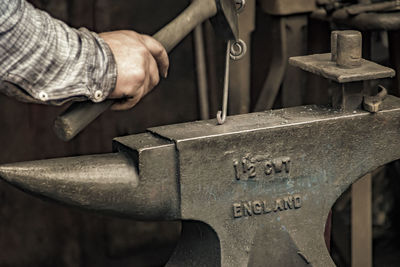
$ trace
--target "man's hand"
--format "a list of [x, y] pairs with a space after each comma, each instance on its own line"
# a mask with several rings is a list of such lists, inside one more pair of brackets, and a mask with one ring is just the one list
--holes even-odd
[[125, 101], [113, 105], [112, 110], [124, 110], [129, 109], [136, 105], [142, 97], [146, 95], [154, 87], [159, 83], [160, 78], [160, 74], [165, 78], [167, 77], [169, 65], [169, 61], [167, 53], [162, 45], [152, 37], [145, 35], [139, 34], [133, 31], [115, 31], [113, 32], [101, 33], [100, 35], [110, 47], [114, 55], [117, 65], [118, 76], [115, 89], [108, 97], [114, 99], [122, 99]]

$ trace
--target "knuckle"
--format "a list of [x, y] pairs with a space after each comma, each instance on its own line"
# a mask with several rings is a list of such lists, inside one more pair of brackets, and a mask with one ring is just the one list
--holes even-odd
[[154, 52], [154, 53], [156, 57], [160, 57], [164, 56], [164, 48], [160, 46], [157, 46]]
[[138, 48], [138, 53], [143, 57], [147, 57], [151, 54], [150, 53], [146, 47], [144, 46], [140, 46], [142, 47]]
[[145, 81], [146, 77], [146, 70], [145, 72], [144, 68], [138, 68], [134, 70], [131, 75], [131, 79], [135, 81], [135, 83], [142, 85]]
[[141, 41], [142, 40], [147, 40], [147, 39], [151, 38], [149, 35], [145, 34], [140, 34]]

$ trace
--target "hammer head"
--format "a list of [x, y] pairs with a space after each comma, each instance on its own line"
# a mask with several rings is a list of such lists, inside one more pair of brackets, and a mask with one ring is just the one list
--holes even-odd
[[212, 25], [213, 23], [214, 28], [219, 36], [226, 40], [235, 40], [239, 39], [238, 18], [237, 19], [236, 5], [235, 0], [215, 0], [217, 5], [218, 11], [216, 16], [211, 19]]

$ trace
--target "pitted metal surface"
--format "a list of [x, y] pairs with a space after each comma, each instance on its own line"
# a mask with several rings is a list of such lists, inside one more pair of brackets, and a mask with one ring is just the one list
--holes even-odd
[[[72, 205], [108, 212], [112, 212], [138, 219], [183, 220], [183, 230], [180, 243], [170, 261], [170, 266], [333, 266], [324, 242], [323, 233], [327, 215], [335, 200], [358, 178], [380, 166], [400, 158], [400, 99], [389, 96], [383, 102], [383, 110], [375, 114], [362, 111], [346, 112], [315, 106], [306, 106], [230, 117], [225, 124], [217, 127], [214, 120], [151, 128], [148, 133], [118, 138], [113, 143], [118, 153], [113, 156], [117, 162], [110, 164], [96, 157], [90, 158], [91, 164], [74, 172], [71, 158], [0, 166], [0, 176], [9, 182], [25, 190]], [[138, 168], [137, 185], [133, 186], [117, 182], [129, 180], [132, 175], [123, 173], [124, 168]], [[115, 174], [115, 179], [105, 178], [101, 171], [88, 167], [92, 164]], [[104, 194], [105, 180], [109, 181], [108, 187], [119, 189], [111, 194]], [[116, 199], [124, 199], [121, 205], [106, 205]], [[76, 190], [90, 181], [90, 190]], [[67, 179], [66, 173], [77, 176], [78, 171], [80, 179]], [[39, 171], [37, 166], [47, 166], [47, 172]], [[96, 203], [103, 203], [106, 208], [98, 209]], [[80, 200], [85, 197], [84, 205]]]
[[357, 68], [344, 68], [337, 66], [336, 62], [331, 61], [331, 53], [327, 53], [325, 54], [317, 54], [313, 55], [296, 57], [292, 57], [289, 61], [291, 65], [295, 66], [307, 71], [324, 77], [328, 79], [333, 80], [339, 83], [344, 83], [358, 81], [377, 79], [386, 78], [390, 77], [391, 78], [395, 76], [395, 71], [392, 69], [364, 59], [361, 59], [361, 66]]

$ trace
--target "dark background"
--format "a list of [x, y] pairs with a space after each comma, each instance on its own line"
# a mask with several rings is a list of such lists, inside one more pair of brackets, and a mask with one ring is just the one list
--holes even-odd
[[[162, 266], [167, 260], [179, 237], [180, 224], [176, 222], [138, 222], [93, 214], [43, 201], [23, 193], [0, 181], [0, 266], [97, 266]], [[65, 107], [56, 107], [19, 103], [0, 94], [0, 163], [4, 163], [87, 154], [111, 152], [111, 138], [142, 132], [149, 127], [196, 120], [200, 119], [192, 36], [188, 36], [170, 55], [171, 66], [168, 79], [162, 81], [160, 85], [131, 111], [119, 112], [106, 112], [73, 141], [66, 143], [58, 140], [52, 130], [53, 121]], [[175, 16], [189, 3], [185, 0], [31, 0], [33, 4], [75, 27], [86, 27], [97, 32], [121, 29], [132, 29], [144, 33], [153, 34]], [[384, 247], [375, 249], [376, 259], [388, 259], [387, 254], [395, 255], [398, 250], [391, 242], [396, 239], [396, 194], [391, 194], [398, 187], [396, 165], [388, 175], [375, 179], [374, 200], [376, 206], [374, 216], [385, 215], [386, 220], [374, 222], [375, 243]], [[265, 15], [257, 5], [256, 29], [252, 36], [251, 107], [255, 104], [267, 74], [271, 67], [270, 61], [276, 47], [274, 31], [270, 26], [275, 18]], [[211, 56], [208, 60], [210, 117], [215, 115], [221, 103], [221, 97], [224, 45], [214, 37], [206, 23], [206, 39]], [[345, 266], [349, 263], [349, 199], [346, 195], [342, 200], [341, 210], [334, 209], [334, 229], [340, 238], [333, 238], [334, 246], [338, 264]], [[303, 33], [305, 47], [303, 53], [329, 52], [330, 24], [309, 20], [309, 26]], [[326, 84], [315, 78], [309, 80], [307, 88], [293, 104], [325, 102]], [[379, 35], [375, 35], [377, 57], [381, 63], [389, 64], [387, 47], [382, 47]], [[286, 106], [280, 94], [274, 106], [279, 107]], [[394, 84], [389, 88], [396, 94], [398, 88]], [[376, 265], [391, 266], [380, 261]], [[299, 84], [298, 91], [306, 87]], [[384, 201], [380, 198], [386, 194]]]
[[[160, 266], [168, 257], [173, 248], [179, 233], [179, 223], [145, 223], [100, 216], [42, 201], [19, 191], [1, 181], [0, 186], [0, 266]], [[170, 55], [171, 65], [169, 78], [163, 81], [153, 93], [144, 99], [134, 110], [125, 112], [108, 112], [103, 115], [76, 139], [68, 143], [58, 140], [51, 129], [55, 118], [65, 107], [56, 107], [19, 103], [0, 94], [0, 162], [4, 163], [56, 157], [107, 152], [111, 151], [112, 138], [133, 133], [143, 132], [148, 127], [198, 119], [197, 97], [192, 42], [190, 36]], [[109, 0], [85, 1], [74, 0], [32, 1], [38, 7], [48, 11], [54, 16], [75, 27], [86, 27], [97, 32], [119, 29], [134, 29], [140, 32], [151, 34], [155, 32], [180, 12], [188, 3], [184, 0], [173, 1], [167, 0], [144, 1]]]

